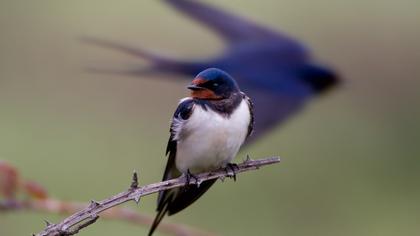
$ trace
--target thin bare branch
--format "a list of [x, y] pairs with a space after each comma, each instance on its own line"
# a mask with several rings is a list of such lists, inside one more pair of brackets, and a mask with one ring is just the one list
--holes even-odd
[[[89, 204], [77, 202], [62, 201], [57, 199], [48, 198], [46, 199], [28, 199], [22, 200], [12, 199], [0, 201], [0, 212], [13, 211], [29, 211], [51, 213], [58, 214], [69, 215], [82, 210], [89, 206]], [[129, 208], [121, 207], [115, 207], [98, 214], [102, 219], [119, 220], [147, 227], [151, 225], [154, 219], [151, 215], [143, 214]], [[215, 236], [214, 233], [209, 232], [186, 225], [178, 223], [162, 222], [156, 230], [164, 234], [178, 236]], [[93, 200], [90, 204], [96, 204]]]
[[[72, 235], [78, 233], [83, 228], [88, 226], [96, 221], [100, 213], [110, 208], [112, 208], [128, 201], [132, 201], [139, 202], [140, 197], [161, 191], [186, 185], [186, 178], [182, 175], [181, 177], [174, 179], [157, 183], [151, 184], [145, 186], [134, 188], [132, 183], [128, 190], [106, 199], [92, 204], [80, 211], [75, 213], [57, 224], [50, 224], [41, 232], [36, 235], [39, 236], [59, 236]], [[249, 159], [238, 165], [235, 174], [251, 170], [257, 169], [262, 166], [278, 163], [281, 160], [277, 157], [273, 157], [264, 159], [254, 160]], [[197, 180], [190, 179], [189, 184], [199, 184], [204, 181], [214, 179], [228, 177], [232, 176], [232, 173], [223, 168], [217, 170], [196, 175]]]

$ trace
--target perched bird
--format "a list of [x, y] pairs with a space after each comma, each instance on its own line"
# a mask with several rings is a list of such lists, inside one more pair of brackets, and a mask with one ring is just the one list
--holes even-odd
[[[166, 152], [168, 159], [163, 178], [165, 180], [179, 177], [182, 173], [188, 179], [197, 173], [213, 170], [223, 167], [235, 169], [231, 163], [245, 140], [251, 133], [253, 129], [253, 107], [251, 101], [239, 88], [235, 80], [227, 73], [219, 69], [209, 68], [198, 74], [187, 88], [191, 90], [191, 96], [181, 100], [173, 116], [170, 131], [170, 136], [167, 146]], [[209, 180], [195, 186], [188, 185], [174, 189], [166, 190], [159, 193], [158, 200], [157, 215], [148, 234], [152, 235], [157, 226], [166, 214], [171, 215], [177, 213], [191, 204], [207, 191], [216, 180]]]
[[[248, 20], [228, 13], [199, 1], [187, 0], [163, 0], [183, 13], [213, 30], [227, 42], [227, 46], [223, 54], [212, 59], [200, 61], [182, 61], [155, 54], [143, 49], [130, 47], [110, 41], [90, 38], [86, 38], [87, 42], [106, 47], [116, 49], [129, 54], [152, 62], [150, 67], [119, 71], [98, 69], [95, 71], [107, 72], [138, 76], [148, 75], [165, 72], [189, 75], [194, 75], [206, 68], [215, 67], [226, 71], [236, 79], [245, 93], [252, 97], [255, 105], [256, 129], [253, 139], [271, 130], [276, 126], [302, 107], [304, 103], [316, 95], [325, 91], [337, 83], [338, 79], [335, 73], [326, 67], [321, 66], [313, 62], [307, 49], [300, 43], [294, 39], [283, 34], [252, 22]], [[201, 40], [196, 40], [198, 46]]]

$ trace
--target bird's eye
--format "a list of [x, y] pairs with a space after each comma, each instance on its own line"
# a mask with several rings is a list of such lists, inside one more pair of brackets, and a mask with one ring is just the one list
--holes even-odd
[[216, 87], [220, 84], [217, 83], [213, 83], [213, 86]]

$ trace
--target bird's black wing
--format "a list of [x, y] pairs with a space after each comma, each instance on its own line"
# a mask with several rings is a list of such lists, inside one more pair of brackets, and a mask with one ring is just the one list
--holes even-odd
[[[181, 134], [179, 134], [180, 130], [178, 126], [182, 125], [182, 123], [189, 118], [193, 110], [194, 104], [193, 99], [186, 99], [179, 104], [173, 116], [173, 117], [170, 129], [170, 135], [167, 146], [166, 151], [166, 155], [168, 155], [168, 159], [163, 176], [162, 181], [164, 181], [175, 177], [180, 174], [177, 170], [175, 164], [175, 160], [177, 148], [177, 136]], [[169, 209], [168, 210], [169, 205], [174, 197], [178, 191], [178, 189], [172, 189], [159, 192], [157, 204], [157, 216], [156, 216], [149, 232], [149, 235], [152, 235], [154, 231]]]
[[305, 96], [289, 96], [288, 94], [280, 93], [282, 94], [271, 93], [266, 91], [256, 90], [250, 90], [246, 93], [252, 98], [256, 97], [252, 101], [254, 107], [253, 112], [255, 119], [252, 135], [248, 137], [245, 144], [251, 143], [259, 138], [264, 135], [275, 130], [279, 124], [281, 124], [291, 116], [297, 112], [304, 107], [304, 103], [308, 100], [309, 95]]
[[247, 138], [253, 133], [254, 129], [254, 105], [251, 99], [244, 93], [242, 93], [243, 97], [243, 99], [245, 99], [248, 105], [250, 113], [250, 122], [248, 126]]
[[194, 106], [194, 101], [188, 98], [182, 101], [178, 106], [173, 116], [170, 129], [170, 135], [167, 146], [166, 151], [166, 155], [168, 155], [168, 162], [164, 173], [163, 180], [164, 181], [174, 177], [170, 175], [174, 172], [169, 168], [175, 166], [175, 159], [177, 147], [177, 136], [182, 135], [180, 134], [182, 127], [182, 123], [189, 119], [192, 113]]
[[[287, 36], [280, 33], [254, 23], [238, 16], [233, 15], [222, 10], [205, 4], [198, 1], [188, 0], [164, 0], [167, 2], [178, 10], [196, 20], [206, 25], [216, 32], [231, 44], [236, 44], [242, 41], [260, 41], [275, 40], [279, 43], [282, 43], [286, 45], [291, 46], [299, 50], [303, 50], [303, 48], [297, 41]], [[304, 51], [300, 53], [305, 53]]]
[[[177, 213], [191, 204], [207, 191], [216, 180], [208, 180], [210, 181], [205, 181], [198, 186], [186, 186], [168, 190], [160, 192], [158, 198], [157, 214], [149, 232], [150, 236], [157, 227], [160, 222], [167, 213], [170, 215]], [[181, 174], [176, 168], [175, 163], [177, 148], [177, 140], [179, 136], [182, 136], [182, 122], [185, 122], [190, 116], [194, 108], [194, 101], [191, 99], [187, 99], [180, 103], [174, 114], [170, 130], [170, 136], [167, 147], [166, 152], [168, 159], [163, 177], [163, 181], [177, 177]]]

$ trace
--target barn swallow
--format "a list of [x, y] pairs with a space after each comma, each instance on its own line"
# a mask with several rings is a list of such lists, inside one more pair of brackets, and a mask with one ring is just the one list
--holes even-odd
[[255, 132], [251, 139], [256, 138], [270, 130], [301, 108], [307, 101], [331, 87], [338, 82], [338, 78], [334, 72], [328, 68], [314, 63], [307, 49], [298, 41], [282, 33], [264, 27], [241, 17], [235, 16], [215, 7], [210, 6], [198, 1], [186, 0], [163, 0], [173, 7], [193, 19], [203, 24], [215, 32], [227, 42], [227, 46], [223, 54], [209, 60], [197, 61], [181, 61], [152, 53], [145, 49], [130, 47], [110, 41], [90, 38], [85, 39], [89, 42], [103, 47], [112, 48], [145, 60], [151, 63], [150, 67], [122, 71], [104, 70], [95, 70], [110, 73], [115, 73], [128, 75], [141, 76], [165, 72], [189, 75], [194, 75], [206, 68], [215, 67], [226, 71], [236, 79], [244, 92], [254, 99], [256, 121]]
[[[163, 181], [184, 175], [188, 179], [195, 174], [220, 168], [234, 168], [231, 162], [246, 139], [251, 133], [253, 129], [253, 106], [251, 101], [239, 88], [235, 80], [225, 72], [211, 67], [198, 74], [187, 88], [191, 90], [191, 95], [181, 100], [173, 116], [170, 131], [170, 136], [167, 146], [166, 152], [168, 159], [163, 177]], [[209, 189], [217, 179], [202, 182], [196, 186], [186, 185], [181, 187], [160, 192], [158, 198], [157, 215], [148, 234], [152, 235], [157, 226], [166, 214], [172, 215], [182, 210], [191, 204]]]

